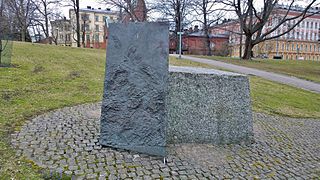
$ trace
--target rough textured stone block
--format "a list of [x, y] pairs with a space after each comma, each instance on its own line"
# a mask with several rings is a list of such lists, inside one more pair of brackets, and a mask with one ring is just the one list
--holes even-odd
[[236, 143], [242, 141], [250, 141], [253, 136], [253, 129], [249, 82], [247, 77], [243, 75], [221, 71], [201, 68], [175, 67], [170, 67], [169, 89], [168, 102], [168, 118], [167, 143], [206, 143], [221, 144]]
[[100, 143], [103, 145], [157, 155], [165, 155], [165, 147], [166, 143], [165, 134], [166, 107], [165, 102], [167, 92], [168, 80], [168, 51], [169, 29], [167, 24], [161, 23], [131, 23], [127, 24], [111, 24], [109, 30], [109, 40], [108, 45], [104, 93], [102, 106]]

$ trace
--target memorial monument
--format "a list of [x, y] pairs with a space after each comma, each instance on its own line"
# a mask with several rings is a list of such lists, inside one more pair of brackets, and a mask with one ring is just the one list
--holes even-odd
[[165, 132], [165, 122], [167, 118], [166, 107], [166, 98], [168, 82], [168, 56], [169, 25], [162, 23], [130, 23], [126, 24], [111, 24], [109, 28], [109, 40], [108, 44], [104, 93], [102, 105], [101, 120], [101, 136], [100, 143], [103, 145], [146, 153], [156, 155], [164, 156], [166, 143]]
[[101, 116], [101, 131], [100, 144], [107, 146], [161, 156], [166, 156], [166, 144], [185, 143], [197, 143], [226, 144], [244, 142], [251, 143], [253, 135], [253, 127], [250, 96], [249, 80], [247, 76], [234, 73], [202, 68], [180, 67], [171, 67], [168, 71], [168, 52], [169, 28], [167, 24], [161, 23], [127, 23], [123, 24], [111, 24], [109, 30], [109, 39], [108, 43], [105, 82]]

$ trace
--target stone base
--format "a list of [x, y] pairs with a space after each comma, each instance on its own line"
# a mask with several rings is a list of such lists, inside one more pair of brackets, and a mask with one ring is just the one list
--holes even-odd
[[238, 74], [215, 70], [201, 68], [181, 67], [176, 67], [172, 66], [169, 70], [170, 71], [169, 86], [169, 93], [167, 101], [168, 118], [167, 127], [167, 143], [203, 143], [222, 144], [237, 143], [243, 141], [251, 142], [253, 135], [253, 128], [249, 82], [247, 76]]

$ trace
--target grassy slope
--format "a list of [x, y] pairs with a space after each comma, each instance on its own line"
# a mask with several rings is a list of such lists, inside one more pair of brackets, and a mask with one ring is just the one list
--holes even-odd
[[198, 56], [204, 58], [217, 60], [225, 62], [243, 66], [255, 68], [268, 71], [273, 72], [289, 75], [316, 82], [320, 82], [320, 61], [305, 61], [289, 60], [291, 61], [285, 60], [274, 60], [270, 59], [266, 60], [260, 60], [258, 59], [249, 61], [241, 60], [240, 60], [236, 58], [218, 57], [214, 56], [211, 57], [207, 56]]
[[[9, 145], [8, 135], [11, 131], [16, 129], [32, 116], [49, 110], [82, 103], [99, 101], [101, 99], [103, 83], [105, 59], [105, 53], [103, 50], [81, 49], [60, 47], [41, 45], [34, 45], [22, 43], [14, 43], [13, 58], [13, 63], [18, 66], [15, 68], [0, 68], [0, 108], [1, 112], [0, 121], [0, 165], [1, 169], [0, 176], [6, 179], [13, 174], [16, 179], [27, 179], [38, 178], [38, 174], [31, 168], [20, 158], [15, 157], [14, 152]], [[17, 163], [20, 159], [20, 164]]]
[[[11, 148], [9, 136], [12, 131], [16, 130], [28, 120], [38, 114], [54, 109], [89, 102], [93, 102], [101, 100], [102, 94], [105, 59], [105, 53], [103, 50], [85, 49], [40, 45], [36, 45], [14, 42], [13, 63], [18, 67], [14, 68], [0, 68], [0, 169], [0, 179], [8, 179], [12, 177], [16, 179], [37, 179], [41, 178], [37, 172], [37, 168], [30, 166], [29, 162], [21, 157], [16, 157], [13, 149]], [[257, 78], [251, 78], [252, 93], [254, 109], [263, 112], [274, 113], [302, 117], [320, 117], [320, 99], [319, 95]], [[171, 59], [170, 63], [175, 65], [196, 66], [208, 67], [207, 65], [188, 61], [183, 61]]]

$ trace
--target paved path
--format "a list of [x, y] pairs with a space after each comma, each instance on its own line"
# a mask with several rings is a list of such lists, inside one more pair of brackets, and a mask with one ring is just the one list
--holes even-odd
[[[199, 58], [187, 56], [182, 56], [182, 58], [197, 62], [203, 63], [230, 70], [233, 71], [245, 74], [258, 76], [269, 80], [285, 84], [293, 86], [300, 88], [318, 93], [320, 93], [320, 84], [318, 83], [300, 79], [295, 77], [269, 72], [263, 71], [264, 70], [259, 70], [252, 68], [245, 67], [222, 62], [220, 61], [210, 60], [202, 58]], [[177, 57], [179, 56], [177, 55], [171, 55]]]
[[100, 114], [101, 103], [65, 108], [36, 117], [22, 128], [20, 132], [13, 134], [12, 144], [17, 150], [17, 155], [26, 157], [41, 167], [53, 172], [61, 172], [76, 179], [195, 179], [318, 179], [320, 175], [320, 119], [300, 119], [277, 117], [262, 114], [254, 113], [254, 129], [255, 143], [248, 145], [232, 145], [218, 146], [202, 144], [191, 144], [169, 145], [168, 163], [164, 164], [162, 159], [137, 153], [103, 147], [99, 144]]

